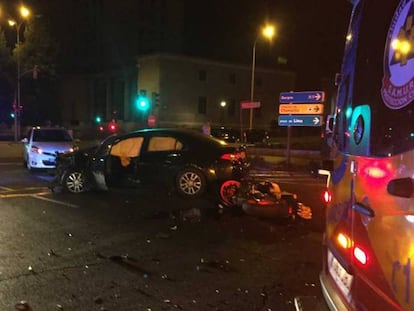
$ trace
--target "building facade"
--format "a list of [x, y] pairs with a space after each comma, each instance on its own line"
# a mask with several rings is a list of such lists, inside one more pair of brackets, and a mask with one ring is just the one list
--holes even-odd
[[[129, 71], [115, 71], [102, 75], [83, 76], [82, 80], [79, 76], [67, 76], [60, 92], [68, 103], [62, 109], [62, 118], [67, 126], [90, 126], [95, 116], [99, 116], [104, 120], [116, 119], [122, 129], [129, 130], [148, 126], [148, 119], [150, 115], [156, 120], [156, 127], [184, 127], [197, 128], [207, 121], [211, 122], [212, 126], [224, 126], [236, 128], [247, 128], [250, 124], [250, 109], [241, 109], [241, 102], [249, 102], [251, 89], [251, 67], [171, 54], [153, 54], [138, 58], [137, 65]], [[253, 109], [253, 127], [266, 129], [278, 118], [279, 93], [294, 89], [295, 76], [294, 72], [255, 68], [254, 102], [260, 102], [260, 108]], [[136, 100], [142, 94], [150, 100], [149, 110], [139, 110]], [[70, 92], [74, 88], [78, 92]]]
[[[250, 109], [241, 109], [241, 102], [249, 102], [251, 89], [251, 67], [196, 58], [166, 54], [156, 54], [138, 58], [138, 69], [137, 90], [146, 94], [152, 101], [152, 111], [148, 112], [154, 115], [159, 126], [173, 126], [198, 127], [208, 119], [213, 126], [246, 127], [250, 126]], [[255, 68], [254, 102], [260, 102], [260, 108], [253, 109], [253, 127], [260, 128], [269, 128], [272, 121], [278, 118], [278, 98], [280, 92], [294, 89], [295, 76], [294, 72]]]

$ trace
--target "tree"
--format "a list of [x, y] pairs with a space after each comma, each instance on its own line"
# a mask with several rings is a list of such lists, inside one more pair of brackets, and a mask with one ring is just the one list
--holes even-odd
[[13, 54], [16, 62], [17, 53], [20, 53], [21, 72], [32, 70], [37, 65], [39, 70], [43, 76], [47, 76], [53, 79], [56, 75], [56, 66], [57, 48], [48, 31], [48, 26], [45, 20], [41, 17], [38, 18], [34, 18], [25, 24], [24, 38], [18, 47], [15, 48]]
[[[13, 49], [13, 59], [17, 67], [17, 57], [19, 57], [20, 67], [20, 83], [21, 105], [23, 109], [21, 116], [24, 123], [29, 124], [42, 124], [47, 120], [59, 121], [59, 107], [56, 106], [56, 80], [56, 61], [57, 49], [48, 31], [48, 26], [46, 20], [41, 17], [36, 17], [23, 24], [24, 28], [24, 32], [20, 39], [20, 44]], [[35, 67], [38, 72], [38, 76], [34, 77], [33, 72]]]
[[11, 63], [11, 52], [7, 44], [7, 42], [4, 31], [0, 27], [0, 71], [7, 71], [7, 68], [10, 67]]

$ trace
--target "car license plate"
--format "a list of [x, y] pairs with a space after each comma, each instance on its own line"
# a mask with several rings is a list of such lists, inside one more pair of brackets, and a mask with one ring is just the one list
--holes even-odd
[[349, 295], [353, 279], [353, 276], [347, 272], [339, 262], [328, 249], [328, 266], [330, 274], [332, 278], [336, 284], [340, 289], [346, 298], [349, 299]]

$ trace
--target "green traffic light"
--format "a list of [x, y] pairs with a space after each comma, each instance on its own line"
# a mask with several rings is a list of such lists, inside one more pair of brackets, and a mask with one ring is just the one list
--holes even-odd
[[15, 113], [10, 113], [10, 117], [14, 119], [15, 117]]
[[101, 123], [102, 120], [100, 116], [96, 116], [95, 118], [95, 122], [97, 123]]
[[143, 96], [139, 96], [136, 101], [136, 108], [139, 110], [143, 111], [147, 111], [150, 107], [150, 102], [148, 98], [149, 97]]

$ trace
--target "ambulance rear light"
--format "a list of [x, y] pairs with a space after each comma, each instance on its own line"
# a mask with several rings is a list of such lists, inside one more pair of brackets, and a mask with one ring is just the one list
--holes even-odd
[[342, 232], [340, 232], [336, 235], [336, 239], [337, 245], [345, 251], [351, 251], [352, 256], [355, 261], [359, 264], [363, 266], [366, 266], [369, 262], [369, 257], [367, 252], [359, 245], [355, 245], [355, 242], [346, 234]]
[[330, 203], [332, 199], [332, 196], [329, 190], [325, 190], [323, 193], [322, 198], [323, 198], [323, 202], [326, 204]]
[[337, 241], [340, 246], [344, 249], [348, 249], [352, 247], [352, 243], [348, 236], [342, 233], [339, 233], [337, 236]]
[[354, 248], [353, 253], [354, 257], [360, 264], [365, 265], [368, 263], [368, 257], [365, 251], [361, 248], [357, 246], [355, 247]]

